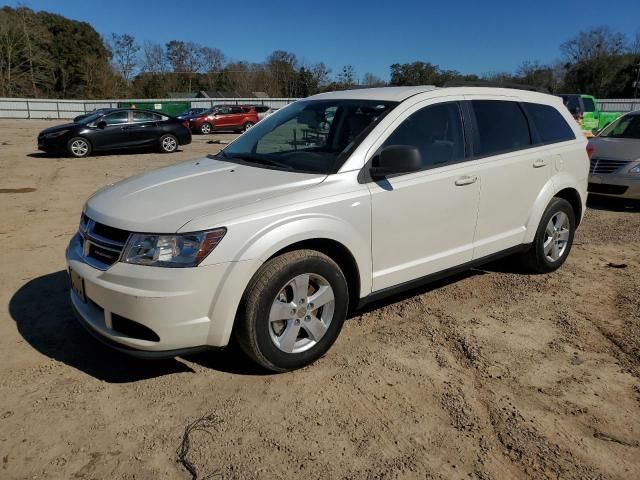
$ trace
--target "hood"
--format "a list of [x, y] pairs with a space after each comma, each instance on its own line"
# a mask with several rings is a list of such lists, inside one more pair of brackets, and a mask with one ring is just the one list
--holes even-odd
[[155, 233], [174, 233], [188, 222], [200, 216], [216, 214], [225, 210], [255, 203], [265, 199], [308, 188], [323, 181], [327, 175], [299, 173], [254, 167], [207, 158], [176, 165], [131, 178], [103, 188], [90, 197], [85, 207], [85, 213], [94, 220], [124, 230]]
[[593, 157], [614, 160], [619, 160], [634, 161], [640, 159], [640, 140], [635, 139], [600, 137], [593, 137], [590, 141], [594, 149]]
[[68, 123], [66, 124], [58, 125], [45, 129], [41, 131], [40, 135], [44, 135], [56, 132], [62, 130], [76, 128], [78, 127], [78, 124], [74, 123]]

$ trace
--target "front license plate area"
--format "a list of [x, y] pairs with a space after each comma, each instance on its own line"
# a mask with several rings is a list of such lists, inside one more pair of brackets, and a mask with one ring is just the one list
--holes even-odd
[[69, 270], [70, 282], [72, 291], [83, 301], [81, 302], [86, 302], [85, 292], [84, 285], [84, 279], [78, 274], [70, 268]]

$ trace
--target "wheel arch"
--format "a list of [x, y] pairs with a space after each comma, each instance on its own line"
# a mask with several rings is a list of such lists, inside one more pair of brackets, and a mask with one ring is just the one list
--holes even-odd
[[347, 284], [353, 288], [349, 288], [349, 310], [352, 311], [358, 303], [361, 289], [361, 281], [360, 270], [357, 262], [351, 251], [344, 245], [338, 241], [328, 238], [311, 238], [309, 239], [295, 242], [279, 250], [270, 256], [267, 261], [290, 251], [306, 249], [318, 251], [326, 255], [334, 261], [340, 268], [344, 274], [347, 280]]
[[570, 203], [576, 215], [575, 222], [576, 220], [576, 227], [580, 224], [582, 217], [583, 207], [580, 195], [578, 191], [575, 188], [569, 187], [561, 190], [555, 193], [554, 197], [562, 198], [563, 199]]
[[535, 202], [526, 225], [526, 232], [524, 243], [531, 243], [534, 239], [540, 221], [548, 205], [554, 197], [562, 198], [568, 201], [572, 206], [576, 214], [576, 227], [580, 224], [584, 208], [584, 203], [583, 198], [575, 184], [575, 181], [569, 181], [572, 179], [563, 177], [548, 181], [541, 190]]

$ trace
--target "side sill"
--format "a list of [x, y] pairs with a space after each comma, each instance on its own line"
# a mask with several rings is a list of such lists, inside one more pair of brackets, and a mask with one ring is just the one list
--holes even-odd
[[356, 307], [356, 311], [368, 304], [399, 293], [438, 281], [455, 274], [460, 273], [490, 262], [515, 254], [524, 252], [530, 249], [532, 244], [528, 243], [519, 245], [469, 262], [422, 277], [380, 290], [373, 292], [360, 300]]

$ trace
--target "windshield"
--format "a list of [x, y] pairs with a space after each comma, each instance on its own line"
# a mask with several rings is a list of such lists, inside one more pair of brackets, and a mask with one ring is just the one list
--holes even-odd
[[352, 151], [380, 119], [398, 103], [392, 102], [361, 100], [309, 100], [296, 102], [262, 120], [221, 152], [217, 158], [236, 159], [262, 167], [284, 169], [300, 172], [329, 174], [337, 171]]
[[640, 115], [625, 115], [612, 123], [599, 134], [600, 137], [621, 138], [636, 139], [640, 139]]

